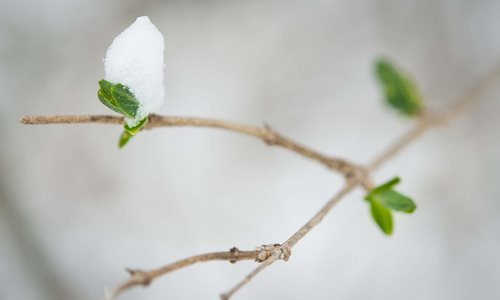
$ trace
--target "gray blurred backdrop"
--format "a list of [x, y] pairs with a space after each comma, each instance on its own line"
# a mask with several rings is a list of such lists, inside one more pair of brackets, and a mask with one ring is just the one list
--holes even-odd
[[[96, 97], [97, 81], [104, 76], [102, 59], [113, 38], [139, 16], [148, 15], [166, 38], [166, 103], [157, 113], [221, 118], [259, 125], [267, 122], [278, 131], [329, 154], [366, 162], [412, 125], [384, 108], [372, 71], [372, 63], [380, 54], [389, 56], [414, 75], [430, 107], [441, 108], [453, 102], [500, 59], [500, 1], [388, 1], [378, 0], [356, 1], [194, 1], [0, 0], [0, 299], [100, 299], [106, 286], [112, 286], [127, 277], [124, 267], [153, 268], [193, 254], [239, 247], [246, 250], [261, 244], [284, 241], [324, 204], [342, 183], [342, 179], [317, 164], [280, 149], [266, 147], [262, 142], [228, 132], [191, 128], [167, 128], [141, 133], [121, 152], [116, 145], [121, 128], [107, 125], [23, 126], [17, 120], [24, 114], [110, 114]], [[401, 189], [416, 199], [419, 207], [413, 216], [397, 215], [394, 236], [386, 238], [373, 224], [360, 190], [343, 200], [321, 224], [295, 247], [289, 263], [278, 262], [241, 291], [235, 299], [500, 299], [500, 154], [500, 83], [467, 115], [448, 127], [429, 133], [374, 175], [379, 184], [397, 174], [403, 178]], [[214, 299], [256, 266], [251, 262], [236, 263], [215, 262], [191, 267], [160, 279], [147, 289], [137, 288], [122, 299]]]

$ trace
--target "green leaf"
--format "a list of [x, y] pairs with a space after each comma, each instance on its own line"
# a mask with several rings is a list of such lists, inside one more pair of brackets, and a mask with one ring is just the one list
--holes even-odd
[[416, 207], [415, 203], [411, 199], [392, 189], [388, 189], [374, 195], [372, 197], [374, 200], [380, 203], [387, 208], [395, 211], [399, 211], [407, 213], [411, 213], [415, 211]]
[[98, 92], [98, 97], [102, 104], [103, 104], [112, 110], [118, 113], [123, 114], [123, 112], [117, 107], [113, 98], [111, 97], [108, 98], [105, 94], [102, 89], [99, 89]]
[[132, 127], [129, 127], [127, 123], [124, 124], [124, 130], [129, 133], [129, 134], [133, 136], [134, 135], [143, 127], [144, 127], [147, 122], [148, 118], [146, 117], [141, 120], [140, 120], [138, 124]]
[[127, 123], [124, 124], [124, 130], [120, 137], [119, 142], [119, 148], [123, 148], [134, 135], [143, 127], [144, 127], [147, 122], [148, 118], [146, 116], [144, 119], [140, 120], [138, 124], [133, 127], [129, 127]]
[[371, 205], [370, 210], [371, 210], [371, 214], [373, 218], [382, 231], [386, 234], [389, 235], [392, 233], [393, 229], [393, 223], [392, 216], [391, 212], [380, 203], [376, 201], [370, 201]]
[[395, 177], [387, 182], [373, 189], [364, 198], [369, 202], [371, 207], [371, 213], [375, 221], [383, 231], [384, 233], [389, 234], [392, 232], [393, 224], [391, 211], [398, 211], [408, 213], [412, 213], [416, 208], [415, 203], [408, 197], [396, 191], [394, 188], [400, 181], [399, 177]]
[[139, 107], [139, 102], [135, 98], [133, 94], [131, 93], [127, 87], [120, 83], [112, 86], [110, 90], [113, 98], [116, 102], [117, 106], [122, 112], [126, 116], [130, 118], [135, 118], [137, 111]]
[[98, 91], [98, 97], [102, 104], [103, 104], [112, 110], [118, 113], [123, 114], [124, 114], [121, 110], [117, 105], [115, 100], [114, 99], [111, 94], [111, 89], [113, 85], [112, 83], [103, 79], [99, 81], [99, 85], [100, 89]]
[[393, 189], [400, 181], [399, 177], [395, 177], [387, 182], [371, 190], [365, 197], [366, 200], [371, 201], [376, 201], [383, 205], [387, 208], [392, 210], [404, 212], [408, 213], [412, 213], [416, 208], [416, 206], [412, 199], [400, 193]]
[[118, 144], [120, 149], [124, 147], [133, 136], [134, 135], [132, 135], [126, 131], [124, 131], [121, 135], [119, 139], [119, 143]]
[[112, 83], [106, 80], [103, 79], [98, 82], [99, 86], [103, 93], [107, 98], [111, 98], [111, 88], [113, 85]]
[[386, 102], [400, 113], [404, 115], [411, 116], [419, 114], [422, 110], [423, 106], [420, 95], [415, 85], [409, 77], [386, 59], [381, 59], [376, 62], [376, 74], [384, 90]]
[[384, 191], [390, 189], [395, 186], [400, 182], [400, 178], [398, 177], [394, 177], [394, 178], [383, 184], [371, 190], [369, 194], [365, 197], [367, 198], [372, 196], [371, 195]]

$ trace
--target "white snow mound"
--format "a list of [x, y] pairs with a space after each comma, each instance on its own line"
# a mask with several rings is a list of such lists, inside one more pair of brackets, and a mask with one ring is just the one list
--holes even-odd
[[163, 36], [151, 22], [147, 16], [142, 16], [117, 36], [115, 38], [106, 53], [106, 58], [104, 59], [105, 79], [114, 84], [121, 83], [128, 87], [140, 104], [136, 118], [130, 120], [126, 120], [129, 126], [134, 126], [140, 120], [163, 104], [164, 94], [164, 40]]

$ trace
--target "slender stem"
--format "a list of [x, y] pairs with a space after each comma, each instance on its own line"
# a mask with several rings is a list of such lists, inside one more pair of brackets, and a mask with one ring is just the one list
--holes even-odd
[[123, 124], [124, 118], [120, 116], [100, 115], [59, 115], [55, 116], [25, 116], [20, 119], [20, 123], [27, 125], [36, 125], [59, 124], [77, 124], [86, 123], [109, 124], [113, 124], [118, 125]]
[[383, 164], [397, 154], [409, 144], [416, 140], [422, 135], [430, 128], [430, 124], [424, 120], [422, 120], [414, 127], [408, 132], [398, 139], [395, 143], [390, 146], [370, 163], [367, 168], [367, 172], [372, 172], [379, 168]]
[[231, 298], [234, 293], [235, 293], [246, 284], [249, 282], [263, 270], [279, 259], [279, 252], [275, 252], [272, 256], [269, 257], [250, 273], [243, 278], [243, 280], [236, 285], [225, 293], [221, 294], [220, 296], [221, 300], [227, 300]]
[[282, 246], [286, 248], [291, 248], [297, 244], [301, 239], [317, 225], [323, 220], [323, 219], [337, 203], [357, 186], [362, 182], [355, 180], [350, 180], [345, 184], [343, 188], [328, 201], [311, 219], [290, 237]]
[[[328, 168], [341, 173], [346, 177], [351, 177], [361, 172], [360, 167], [344, 159], [339, 158], [329, 157], [292, 140], [276, 132], [268, 126], [260, 127], [222, 120], [206, 118], [194, 117], [162, 116], [151, 114], [145, 129], [149, 129], [161, 127], [178, 127], [182, 126], [215, 128], [222, 129], [254, 137], [260, 139], [270, 146], [278, 146], [296, 153], [300, 155], [316, 161], [322, 164]], [[100, 124], [123, 124], [124, 117], [104, 115], [67, 115], [65, 116], [25, 116], [20, 119], [21, 123], [29, 125], [64, 124], [97, 123]]]
[[135, 286], [141, 285], [145, 286], [149, 285], [152, 281], [161, 276], [197, 263], [219, 260], [229, 261], [232, 263], [243, 260], [256, 260], [260, 252], [256, 250], [252, 251], [241, 251], [237, 248], [233, 248], [225, 252], [216, 252], [203, 254], [189, 257], [178, 261], [160, 268], [147, 271], [127, 269], [130, 274], [130, 278], [111, 291], [106, 298], [109, 299], [114, 299], [122, 293]]
[[453, 105], [445, 112], [441, 114], [441, 118], [438, 118], [437, 123], [446, 123], [466, 112], [470, 107], [474, 105], [480, 100], [479, 96], [496, 85], [498, 80], [500, 76], [500, 63], [490, 70], [489, 73], [482, 77], [474, 86], [467, 90], [465, 94], [456, 101], [455, 100], [455, 105]]

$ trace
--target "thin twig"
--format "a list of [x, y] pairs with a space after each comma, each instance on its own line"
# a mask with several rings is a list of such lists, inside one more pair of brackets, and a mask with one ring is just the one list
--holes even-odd
[[497, 82], [500, 76], [500, 65], [497, 65], [489, 71], [489, 73], [484, 76], [472, 87], [466, 91], [465, 95], [461, 97], [447, 111], [442, 113], [440, 118], [438, 118], [437, 123], [446, 123], [462, 114], [468, 110], [472, 106], [476, 104], [480, 99], [480, 95], [494, 86]]
[[430, 124], [424, 120], [421, 120], [418, 124], [405, 134], [401, 137], [393, 144], [390, 146], [370, 163], [367, 168], [367, 172], [372, 172], [394, 156], [407, 146], [409, 144], [414, 141], [426, 132], [430, 128]]
[[244, 277], [244, 279], [227, 292], [220, 295], [221, 300], [226, 300], [230, 299], [230, 297], [242, 287], [253, 279], [256, 275], [276, 261], [280, 259], [280, 255], [279, 252], [275, 252], [272, 256], [269, 257], [250, 273]]
[[109, 293], [106, 297], [108, 299], [115, 299], [118, 295], [135, 286], [140, 286], [138, 285], [147, 286], [155, 279], [166, 274], [186, 267], [197, 263], [218, 260], [224, 260], [233, 263], [243, 260], [260, 260], [258, 258], [260, 251], [256, 250], [250, 251], [241, 251], [235, 247], [225, 252], [216, 252], [203, 254], [189, 257], [157, 269], [147, 271], [127, 269], [130, 275], [130, 278], [111, 291]]
[[[215, 128], [222, 129], [254, 137], [260, 139], [270, 146], [278, 146], [289, 150], [303, 156], [319, 162], [330, 169], [339, 172], [348, 178], [353, 177], [364, 172], [360, 167], [344, 159], [329, 157], [292, 140], [276, 132], [268, 126], [261, 127], [215, 119], [194, 117], [161, 116], [155, 114], [151, 114], [145, 129], [149, 129], [161, 127], [178, 127], [182, 126]], [[106, 115], [67, 115], [65, 116], [25, 116], [20, 119], [21, 124], [34, 125], [59, 124], [76, 124], [87, 123], [110, 124], [123, 124], [124, 120], [123, 117]]]
[[59, 124], [77, 124], [86, 123], [107, 124], [111, 124], [120, 125], [124, 123], [124, 117], [119, 116], [103, 115], [58, 115], [54, 116], [25, 116], [20, 119], [20, 123], [27, 125], [36, 125]]
[[311, 219], [296, 232], [284, 243], [275, 249], [275, 251], [261, 264], [228, 291], [220, 295], [221, 300], [228, 300], [231, 296], [248, 283], [259, 273], [274, 263], [279, 260], [283, 260], [287, 261], [291, 253], [291, 248], [296, 244], [311, 230], [322, 221], [322, 220], [335, 205], [346, 195], [362, 182], [358, 180], [349, 180], [343, 188], [324, 205], [322, 209], [315, 214]]

